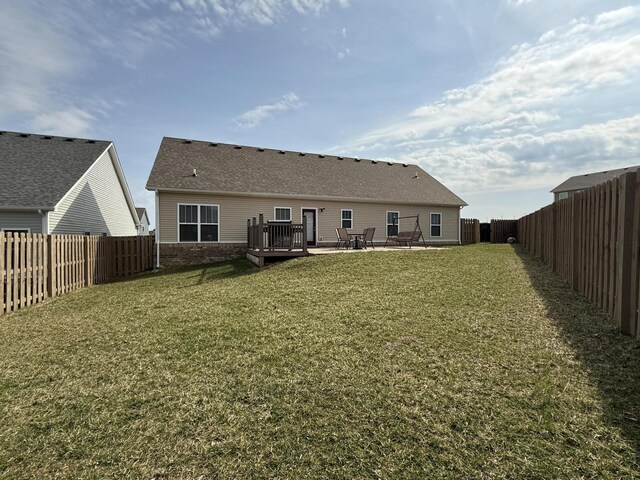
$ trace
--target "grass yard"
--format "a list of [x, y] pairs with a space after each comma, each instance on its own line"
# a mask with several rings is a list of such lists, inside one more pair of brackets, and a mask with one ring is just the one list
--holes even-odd
[[529, 256], [507, 245], [478, 245], [444, 250], [336, 255], [294, 260], [260, 271], [244, 261], [181, 270], [87, 289], [0, 319], [0, 478], [17, 478], [627, 478], [640, 477], [640, 353], [629, 338], [617, 334], [604, 315], [572, 291]]

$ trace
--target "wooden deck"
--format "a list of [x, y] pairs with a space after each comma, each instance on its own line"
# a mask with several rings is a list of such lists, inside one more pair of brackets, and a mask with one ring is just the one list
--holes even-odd
[[288, 222], [265, 222], [262, 213], [258, 218], [254, 217], [247, 221], [247, 247], [246, 257], [251, 261], [260, 267], [264, 267], [265, 259], [269, 259], [273, 260], [304, 256], [309, 255], [306, 239], [306, 225], [302, 224], [295, 224]]

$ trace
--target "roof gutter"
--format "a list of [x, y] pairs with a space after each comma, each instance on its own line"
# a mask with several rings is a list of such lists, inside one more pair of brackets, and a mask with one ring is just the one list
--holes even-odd
[[39, 207], [37, 206], [33, 207], [11, 206], [0, 206], [0, 211], [13, 211], [30, 212], [34, 212], [41, 213], [47, 211], [54, 211], [55, 207]]

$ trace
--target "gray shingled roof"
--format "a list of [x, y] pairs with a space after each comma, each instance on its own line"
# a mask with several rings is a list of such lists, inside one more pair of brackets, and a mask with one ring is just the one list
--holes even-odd
[[[194, 191], [348, 198], [403, 203], [427, 204], [446, 206], [463, 206], [465, 202], [418, 166], [342, 157], [197, 141], [165, 137], [162, 142], [147, 183], [147, 190], [185, 190]], [[192, 176], [195, 168], [198, 176]]]
[[0, 207], [35, 208], [52, 209], [106, 149], [112, 142], [103, 141], [1, 131], [0, 137]]
[[146, 208], [142, 207], [136, 207], [135, 209], [139, 220], [142, 221], [142, 219], [146, 211]]
[[586, 189], [608, 181], [618, 177], [626, 173], [637, 171], [640, 167], [640, 166], [632, 166], [628, 167], [574, 176], [568, 179], [550, 191], [553, 193], [565, 192]]

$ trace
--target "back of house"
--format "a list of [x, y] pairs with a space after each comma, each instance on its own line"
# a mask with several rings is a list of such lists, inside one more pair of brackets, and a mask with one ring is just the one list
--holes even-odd
[[137, 235], [138, 216], [113, 143], [109, 141], [64, 137], [27, 133], [0, 131], [0, 230], [32, 233], [124, 236]]
[[303, 223], [307, 226], [307, 246], [336, 245], [336, 228], [343, 227], [355, 232], [375, 226], [374, 243], [383, 243], [389, 235], [405, 230], [413, 231], [418, 214], [428, 244], [459, 244], [460, 208], [467, 204], [438, 181], [416, 165], [234, 145], [213, 142], [164, 137], [147, 183], [147, 189], [156, 193], [156, 234], [160, 263], [164, 266], [212, 262], [243, 255], [247, 246], [247, 221], [262, 214], [265, 221]]

